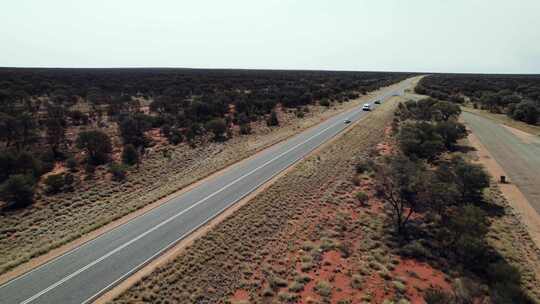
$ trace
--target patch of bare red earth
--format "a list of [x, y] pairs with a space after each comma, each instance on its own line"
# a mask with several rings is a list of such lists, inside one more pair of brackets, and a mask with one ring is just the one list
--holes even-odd
[[[301, 271], [301, 257], [305, 252], [301, 251], [293, 253], [289, 252], [286, 257], [276, 259], [284, 249], [275, 247], [275, 253], [267, 255], [274, 258], [266, 258], [266, 263], [270, 264], [275, 269], [295, 269], [297, 273], [309, 276], [310, 280], [298, 294], [298, 299], [295, 303], [323, 303], [325, 299], [317, 293], [316, 288], [317, 283], [322, 281], [327, 282], [331, 285], [332, 293], [326, 300], [336, 304], [347, 299], [351, 303], [365, 303], [366, 296], [370, 299], [370, 303], [382, 303], [388, 299], [393, 299], [397, 292], [390, 287], [392, 280], [385, 280], [376, 270], [363, 280], [361, 290], [352, 287], [350, 273], [357, 273], [362, 266], [358, 260], [351, 257], [345, 259], [338, 250], [325, 251], [322, 255], [322, 260], [310, 271]], [[423, 292], [430, 288], [437, 288], [451, 293], [452, 287], [445, 279], [444, 273], [423, 262], [410, 259], [403, 260], [397, 256], [399, 262], [391, 273], [393, 279], [399, 278], [406, 282], [406, 295], [412, 303], [424, 303]], [[360, 185], [355, 187], [351, 192], [336, 191], [341, 201], [353, 202], [355, 193], [362, 191], [370, 195], [369, 204], [347, 204], [346, 211], [355, 222], [361, 214], [366, 213], [375, 216], [383, 217], [385, 211], [383, 203], [375, 197], [374, 185], [372, 179], [364, 179]], [[323, 225], [328, 222], [338, 213], [346, 210], [336, 210], [334, 205], [314, 203], [313, 205], [319, 207], [305, 213], [305, 217], [293, 220], [298, 227], [308, 224], [312, 232], [316, 225]], [[347, 242], [351, 244], [351, 248], [358, 248], [364, 237], [351, 231], [338, 239], [342, 242]], [[232, 303], [251, 303], [249, 292], [239, 288], [230, 299]], [[297, 235], [291, 234], [286, 238], [293, 239], [300, 244], [311, 239], [308, 235]], [[391, 144], [381, 144], [377, 146], [381, 154], [391, 153]], [[255, 281], [263, 278], [262, 273], [256, 272], [253, 277]], [[281, 287], [275, 293], [288, 292], [288, 287]], [[314, 197], [322, 197], [326, 187], [321, 187], [320, 192]], [[321, 242], [313, 242], [314, 246], [319, 246]], [[269, 284], [264, 284], [261, 289], [267, 288]]]
[[447, 292], [451, 292], [452, 286], [446, 281], [443, 273], [439, 270], [435, 269], [428, 264], [417, 261], [415, 260], [407, 259], [405, 260], [401, 260], [401, 263], [397, 265], [393, 273], [395, 277], [405, 278], [407, 285], [407, 289], [406, 293], [412, 303], [424, 303], [422, 291], [424, 291], [430, 288], [438, 288]]
[[234, 303], [241, 303], [246, 302], [244, 303], [249, 303], [249, 298], [250, 298], [249, 294], [246, 290], [240, 289], [238, 290], [237, 290], [231, 298], [231, 302]]

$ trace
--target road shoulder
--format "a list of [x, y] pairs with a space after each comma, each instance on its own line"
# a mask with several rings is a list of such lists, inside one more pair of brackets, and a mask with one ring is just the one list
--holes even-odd
[[527, 124], [523, 122], [517, 121], [510, 118], [503, 114], [499, 114], [491, 113], [485, 110], [475, 109], [468, 106], [461, 106], [462, 111], [474, 114], [488, 119], [494, 122], [510, 128], [516, 129], [522, 132], [527, 133], [533, 136], [540, 137], [540, 126], [536, 126]]
[[[499, 183], [498, 186], [504, 196], [526, 226], [527, 227], [532, 239], [538, 248], [540, 248], [540, 217], [516, 185], [509, 183]], [[492, 156], [483, 144], [479, 140], [474, 133], [470, 132], [468, 136], [468, 140], [471, 146], [475, 148], [477, 157], [476, 162], [481, 163], [496, 180], [501, 176], [508, 176], [503, 169]]]

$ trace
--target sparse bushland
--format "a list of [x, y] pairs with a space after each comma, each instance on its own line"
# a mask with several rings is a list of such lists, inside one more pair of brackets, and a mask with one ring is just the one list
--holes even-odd
[[413, 159], [426, 159], [431, 161], [436, 159], [440, 154], [448, 150], [453, 150], [458, 140], [464, 138], [467, 134], [465, 126], [457, 121], [457, 118], [461, 112], [459, 107], [444, 101], [439, 101], [431, 98], [428, 98], [417, 101], [411, 100], [399, 105], [397, 116], [401, 122], [398, 134], [398, 140], [400, 147], [404, 154]]
[[[249, 123], [268, 117], [268, 126], [275, 126], [279, 124], [275, 110], [278, 103], [285, 108], [301, 109], [322, 99], [329, 99], [340, 103], [359, 97], [359, 91], [363, 93], [404, 79], [411, 75], [406, 73], [366, 73], [287, 71], [236, 71], [168, 69], [30, 69], [0, 68], [0, 165], [4, 171], [1, 176], [0, 184], [12, 174], [27, 174], [18, 172], [25, 169], [15, 158], [3, 157], [7, 154], [29, 154], [39, 165], [39, 174], [33, 173], [36, 181], [33, 193], [42, 191], [39, 177], [56, 166], [64, 164], [68, 156], [79, 158], [82, 154], [86, 154], [86, 173], [95, 172], [95, 166], [105, 165], [111, 160], [108, 154], [119, 148], [120, 141], [126, 146], [131, 145], [141, 151], [156, 144], [146, 133], [154, 129], [160, 129], [169, 143], [175, 145], [187, 140], [193, 148], [201, 138], [212, 132], [216, 140], [231, 139], [233, 122], [242, 117], [242, 134], [250, 134]], [[70, 161], [70, 170], [77, 171], [78, 161]], [[0, 209], [8, 203], [0, 201]], [[105, 149], [110, 141], [111, 149]], [[137, 163], [128, 159], [128, 164]]]
[[[329, 145], [300, 163], [293, 169], [190, 246], [171, 262], [156, 270], [116, 299], [114, 303], [128, 303], [142, 299], [156, 301], [173, 300], [177, 302], [234, 302], [238, 299], [230, 299], [238, 289], [248, 292], [250, 303], [270, 303], [274, 301], [300, 301], [328, 299], [333, 302], [353, 300], [355, 304], [370, 293], [377, 293], [384, 289], [370, 282], [369, 275], [377, 275], [376, 271], [368, 270], [365, 261], [375, 251], [383, 253], [386, 248], [380, 234], [383, 224], [378, 215], [363, 213], [377, 206], [361, 206], [353, 195], [362, 189], [351, 184], [351, 178], [355, 174], [356, 157], [358, 153], [364, 155], [384, 137], [384, 126], [391, 121], [393, 104], [387, 103], [373, 112], [355, 127]], [[381, 261], [386, 261], [387, 255], [380, 254]], [[356, 290], [350, 287], [354, 276]], [[344, 268], [353, 261], [364, 261]]]
[[[385, 203], [376, 197], [374, 187], [375, 177], [371, 171], [385, 155], [371, 149], [384, 137], [384, 125], [392, 122], [390, 112], [379, 112], [379, 108], [341, 138], [305, 160], [182, 252], [171, 262], [158, 269], [115, 299], [113, 303], [130, 303], [136, 301], [162, 301], [223, 303], [236, 303], [235, 293], [245, 294], [241, 301], [253, 303], [271, 303], [277, 301], [348, 303], [422, 303], [424, 298], [429, 303], [470, 303], [474, 300], [491, 300], [495, 303], [527, 303], [523, 290], [538, 300], [540, 283], [534, 272], [540, 263], [530, 242], [518, 228], [519, 221], [504, 202], [491, 196], [496, 188], [489, 188], [483, 201], [461, 202], [458, 187], [445, 187], [455, 184], [440, 161], [455, 162], [449, 157], [423, 168], [440, 183], [440, 191], [429, 191], [430, 195], [441, 204], [420, 210], [407, 225], [407, 239], [396, 234], [395, 227], [384, 207]], [[359, 204], [355, 196], [360, 190], [370, 196], [370, 205]], [[483, 251], [477, 266], [465, 266], [475, 254]], [[496, 285], [500, 272], [511, 274], [502, 280], [503, 286]], [[518, 266], [521, 276], [503, 264]], [[358, 186], [352, 183], [352, 177], [360, 175]], [[376, 160], [375, 164], [367, 165], [366, 159]], [[382, 106], [391, 109], [389, 103]]]
[[444, 100], [448, 100], [455, 103], [471, 103], [476, 108], [484, 109], [493, 113], [505, 113], [512, 118], [530, 124], [536, 125], [540, 120], [540, 77], [537, 75], [476, 75], [443, 74], [439, 75], [433, 75], [423, 78], [415, 89], [418, 94], [426, 94], [438, 99]]
[[110, 154], [112, 151], [112, 146], [111, 141], [107, 134], [101, 131], [93, 130], [95, 131], [85, 131], [80, 133], [77, 139], [77, 147], [85, 151], [87, 155], [86, 162], [93, 165], [100, 165], [105, 163], [109, 160]]
[[[345, 102], [359, 96], [355, 92], [365, 92], [404, 79], [409, 74], [258, 71], [153, 70], [2, 69], [0, 73], [0, 165], [0, 184], [3, 190], [0, 203], [0, 273], [124, 215], [162, 198], [203, 177], [312, 125], [336, 110], [351, 106]], [[212, 131], [206, 123], [214, 119], [224, 119], [227, 128], [218, 142], [208, 141]], [[265, 123], [272, 110], [279, 114], [279, 126], [268, 128]], [[327, 109], [316, 105], [320, 97], [334, 100], [332, 107]], [[298, 108], [306, 115], [301, 121], [292, 121]], [[61, 176], [47, 177], [63, 173], [65, 185], [61, 186]], [[130, 167], [119, 166], [120, 161]], [[239, 120], [244, 126], [239, 130]]]
[[[440, 128], [428, 129], [434, 116], [420, 115], [409, 110], [422, 108], [421, 113], [430, 113], [423, 107], [410, 107], [416, 102], [409, 102], [399, 107], [398, 113], [397, 140], [401, 149], [397, 154], [388, 156], [377, 165], [375, 179], [379, 195], [388, 207], [394, 223], [396, 233], [403, 247], [402, 255], [418, 259], [431, 260], [451, 266], [454, 272], [460, 276], [461, 286], [455, 286], [454, 295], [432, 290], [424, 295], [427, 303], [438, 303], [484, 301], [495, 303], [534, 303], [532, 296], [538, 296], [527, 291], [521, 274], [521, 270], [514, 266], [494, 248], [489, 245], [488, 238], [491, 223], [499, 216], [499, 206], [484, 197], [484, 191], [490, 184], [489, 178], [482, 167], [470, 163], [467, 158], [456, 154], [450, 150], [463, 135], [455, 137], [450, 146], [432, 142], [442, 142], [442, 137], [439, 132], [447, 132]], [[426, 147], [436, 146], [438, 149], [412, 149], [410, 142], [431, 142]], [[449, 122], [455, 119], [455, 115], [451, 115], [436, 124]], [[411, 124], [417, 124], [419, 120], [422, 126], [410, 132]], [[417, 101], [417, 104], [438, 104], [431, 101]], [[481, 289], [485, 285], [487, 290]]]
[[0, 198], [6, 202], [7, 202], [9, 208], [21, 208], [30, 205], [33, 201], [35, 183], [35, 179], [32, 175], [14, 174], [9, 176], [5, 182], [0, 186]]

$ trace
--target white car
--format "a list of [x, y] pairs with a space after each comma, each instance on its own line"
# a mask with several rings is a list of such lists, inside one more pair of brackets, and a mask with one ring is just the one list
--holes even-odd
[[362, 110], [365, 111], [371, 111], [371, 105], [367, 103], [363, 105]]

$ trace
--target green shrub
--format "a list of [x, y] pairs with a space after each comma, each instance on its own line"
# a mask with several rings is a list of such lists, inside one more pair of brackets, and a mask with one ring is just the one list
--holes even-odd
[[0, 199], [1, 199], [8, 203], [10, 207], [17, 208], [24, 207], [30, 205], [33, 201], [35, 183], [35, 179], [30, 175], [16, 174], [10, 176], [5, 182], [0, 185]]
[[126, 173], [127, 169], [125, 165], [117, 163], [112, 163], [109, 168], [109, 171], [112, 175], [113, 180], [120, 181], [124, 180], [126, 177]]
[[344, 241], [345, 242], [341, 242], [336, 246], [339, 251], [342, 258], [348, 258], [352, 253], [351, 247], [351, 243]]
[[64, 176], [64, 191], [74, 191], [75, 177], [74, 175], [70, 173], [66, 173]]
[[287, 286], [287, 281], [275, 275], [270, 275], [269, 279], [268, 277], [268, 282], [270, 286], [273, 290], [277, 290], [278, 289], [281, 287], [283, 287]]
[[489, 176], [485, 171], [481, 165], [472, 164], [459, 157], [453, 157], [450, 164], [454, 177], [454, 181], [461, 196], [462, 203], [471, 202], [481, 199], [483, 190], [489, 186]]
[[128, 145], [125, 145], [123, 150], [122, 153], [122, 162], [128, 165], [133, 165], [138, 163], [139, 161], [139, 154], [136, 148], [131, 144], [126, 144]]
[[46, 192], [50, 194], [55, 194], [61, 191], [64, 185], [64, 175], [63, 173], [59, 173], [57, 174], [52, 174], [46, 177], [44, 181], [44, 183], [46, 187]]
[[104, 164], [108, 161], [110, 153], [112, 152], [112, 146], [111, 141], [108, 135], [101, 131], [95, 130], [93, 131], [85, 131], [80, 133], [78, 137], [76, 142], [78, 148], [86, 151], [88, 159], [87, 158], [88, 163], [96, 165]]
[[363, 160], [356, 164], [355, 169], [358, 174], [362, 174], [372, 170], [373, 163], [369, 161]]
[[74, 172], [78, 171], [77, 170], [78, 164], [77, 160], [73, 157], [69, 157], [66, 161], [66, 167], [67, 167], [69, 171]]
[[214, 134], [214, 138], [215, 140], [219, 140], [223, 138], [223, 134], [227, 131], [227, 126], [226, 121], [220, 118], [214, 118], [206, 123], [204, 128], [210, 131]]
[[453, 297], [449, 294], [440, 289], [430, 288], [425, 292], [424, 297], [424, 299], [426, 303], [427, 304], [450, 304], [455, 303]]
[[368, 201], [369, 197], [365, 192], [361, 191], [360, 191], [356, 193], [356, 198], [361, 204], [365, 204]]
[[398, 134], [398, 140], [400, 147], [404, 154], [412, 158], [416, 158], [432, 160], [445, 150], [446, 147], [442, 136], [438, 132], [434, 124], [426, 122], [416, 122], [412, 123], [407, 123], [402, 126]]
[[485, 212], [477, 206], [471, 205], [466, 205], [456, 212], [449, 220], [445, 227], [448, 235], [444, 239], [468, 269], [482, 271], [480, 270], [485, 269], [487, 260], [484, 257], [487, 252], [485, 237], [488, 230], [488, 224]]
[[453, 121], [441, 121], [443, 122], [438, 122], [435, 126], [436, 131], [442, 138], [447, 149], [449, 150], [453, 150], [458, 140], [464, 138], [467, 134], [466, 127], [461, 123]]
[[407, 288], [404, 283], [403, 283], [399, 281], [394, 281], [392, 282], [394, 286], [398, 291], [398, 292], [402, 293], [402, 294], [406, 292]]
[[299, 297], [299, 295], [290, 293], [284, 291], [280, 291], [282, 292], [279, 292], [278, 296], [280, 300], [280, 301], [288, 303], [293, 303], [297, 301]]
[[501, 260], [495, 263], [490, 264], [487, 270], [487, 275], [488, 279], [492, 282], [508, 282], [519, 283], [521, 280], [521, 274], [518, 268], [505, 262]]
[[267, 125], [270, 126], [279, 126], [279, 121], [277, 115], [278, 114], [274, 111], [273, 110], [270, 114], [270, 115], [267, 120]]
[[296, 281], [303, 284], [307, 283], [311, 281], [311, 277], [309, 275], [303, 274], [298, 275], [295, 279], [295, 281]]
[[328, 297], [331, 295], [332, 291], [332, 286], [326, 281], [318, 281], [314, 289], [316, 293], [323, 297]]
[[[168, 140], [170, 144], [176, 145], [182, 142], [183, 140], [183, 136], [181, 132], [177, 129], [176, 128], [171, 130], [170, 131], [167, 137]], [[191, 132], [187, 134], [192, 134]]]
[[355, 289], [361, 289], [363, 280], [363, 277], [359, 275], [353, 275], [351, 281], [351, 287]]
[[319, 105], [321, 106], [328, 107], [330, 106], [330, 103], [328, 99], [323, 99], [319, 101]]
[[247, 135], [247, 134], [251, 134], [252, 130], [251, 126], [248, 121], [248, 123], [244, 123], [240, 125], [240, 134]]
[[95, 173], [96, 167], [95, 165], [91, 163], [87, 163], [85, 166], [85, 172], [89, 175], [93, 175]]
[[400, 252], [403, 256], [421, 260], [426, 258], [430, 258], [432, 255], [430, 251], [421, 244], [421, 242], [415, 240], [405, 245], [401, 248]]
[[299, 292], [303, 290], [304, 288], [304, 284], [300, 282], [296, 281], [292, 282], [288, 287], [289, 291], [295, 292]]
[[517, 120], [522, 121], [528, 124], [536, 124], [540, 119], [540, 109], [538, 105], [531, 101], [524, 101], [519, 103], [512, 107], [508, 114], [514, 119]]

